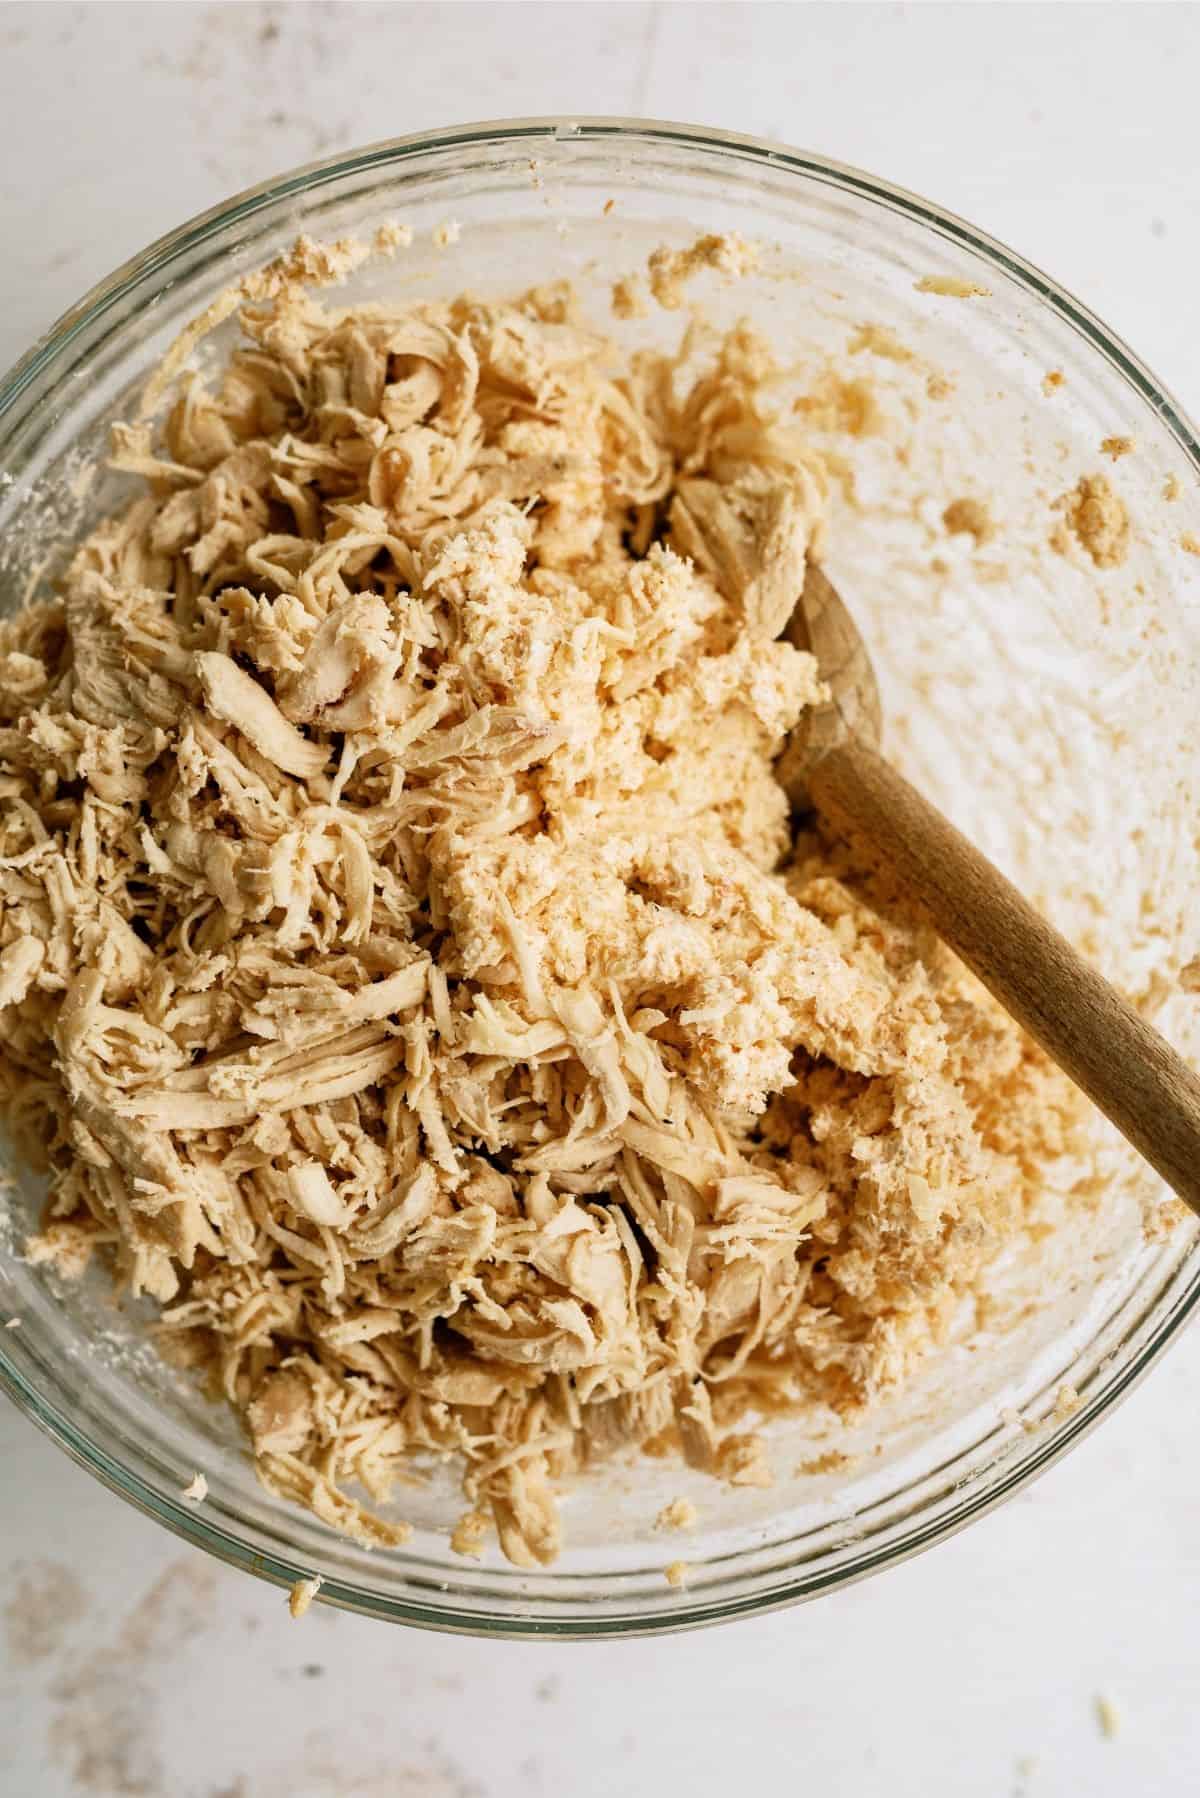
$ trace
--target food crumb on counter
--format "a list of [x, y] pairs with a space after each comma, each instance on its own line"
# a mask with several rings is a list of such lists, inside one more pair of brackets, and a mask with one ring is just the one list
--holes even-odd
[[685, 1586], [690, 1574], [690, 1566], [682, 1560], [677, 1560], [668, 1565], [664, 1570], [664, 1576], [670, 1586], [679, 1590]]
[[1104, 1694], [1097, 1694], [1094, 1700], [1094, 1711], [1101, 1734], [1107, 1740], [1115, 1740], [1119, 1734], [1121, 1721], [1119, 1713], [1111, 1698]]
[[1100, 447], [1102, 453], [1110, 457], [1114, 461], [1132, 453], [1136, 447], [1135, 439], [1127, 435], [1110, 435], [1102, 440]]
[[69, 1633], [86, 1618], [89, 1610], [88, 1593], [76, 1573], [64, 1563], [42, 1558], [16, 1563], [7, 1569], [4, 1601], [0, 1616], [7, 1673], [53, 1660]]

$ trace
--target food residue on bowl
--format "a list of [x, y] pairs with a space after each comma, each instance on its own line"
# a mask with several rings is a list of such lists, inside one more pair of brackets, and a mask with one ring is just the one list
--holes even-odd
[[654, 1526], [659, 1530], [686, 1531], [694, 1529], [699, 1524], [699, 1513], [697, 1508], [690, 1500], [680, 1497], [671, 1501], [659, 1512]]
[[957, 277], [939, 275], [922, 277], [914, 284], [917, 291], [934, 295], [964, 299], [991, 296], [991, 290], [979, 284]]
[[1062, 553], [1069, 553], [1073, 539], [1099, 569], [1107, 569], [1120, 565], [1127, 556], [1131, 532], [1129, 517], [1124, 503], [1103, 474], [1081, 475], [1075, 487], [1055, 502], [1064, 517], [1051, 536], [1051, 545]]

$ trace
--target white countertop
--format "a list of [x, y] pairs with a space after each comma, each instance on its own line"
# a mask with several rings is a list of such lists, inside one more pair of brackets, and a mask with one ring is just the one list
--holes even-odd
[[[205, 1560], [118, 1503], [9, 1411], [0, 1412], [0, 1552], [8, 1597], [69, 1595], [46, 1639], [0, 1628], [0, 1790], [17, 1798], [141, 1794], [146, 1798], [574, 1798], [680, 1788], [704, 1798], [738, 1787], [913, 1798], [1175, 1797], [1200, 1781], [1200, 1732], [1192, 1688], [1194, 1612], [1200, 1600], [1200, 1440], [1193, 1426], [1200, 1343], [1194, 1334], [1080, 1450], [1023, 1496], [931, 1555], [817, 1605], [702, 1635], [595, 1647], [490, 1644], [404, 1632], [316, 1608], [296, 1625], [278, 1592]], [[180, 218], [286, 166], [386, 135], [492, 115], [605, 112], [688, 119], [779, 137], [879, 171], [958, 210], [1054, 272], [1124, 334], [1194, 412], [1200, 412], [1200, 340], [1196, 333], [1200, 189], [1193, 119], [1200, 18], [1195, 5], [346, 5], [0, 5], [0, 155], [11, 176], [0, 192], [0, 367], [95, 279]], [[1115, 1738], [1100, 1729], [1099, 1698], [1116, 1708]]]

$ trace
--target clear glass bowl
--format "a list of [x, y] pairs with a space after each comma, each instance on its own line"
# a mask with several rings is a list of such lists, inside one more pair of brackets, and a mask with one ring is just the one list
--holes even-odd
[[[384, 144], [271, 181], [179, 228], [93, 289], [0, 384], [0, 594], [6, 607], [51, 579], [69, 541], [120, 497], [124, 483], [92, 468], [108, 432], [175, 333], [233, 279], [305, 231], [323, 238], [367, 233], [387, 216], [414, 226], [415, 247], [354, 277], [347, 296], [502, 291], [568, 273], [601, 312], [612, 275], [636, 269], [653, 246], [735, 228], [769, 246], [761, 278], [703, 295], [717, 319], [748, 313], [812, 384], [829, 359], [873, 380], [894, 435], [845, 440], [859, 501], [841, 503], [829, 559], [876, 652], [895, 757], [1186, 1047], [1187, 1007], [1167, 999], [1187, 942], [1197, 856], [1189, 802], [1198, 784], [1199, 561], [1179, 551], [1182, 532], [1200, 533], [1197, 436], [1158, 381], [1082, 306], [1011, 252], [936, 207], [858, 172], [765, 142], [643, 121], [538, 121], [472, 126]], [[20, 1243], [39, 1196], [22, 1170], [0, 1230], [0, 1314], [22, 1320], [0, 1336], [0, 1378], [17, 1403], [99, 1479], [171, 1529], [228, 1561], [284, 1584], [319, 1570], [326, 1600], [375, 1616], [464, 1632], [581, 1636], [672, 1629], [744, 1615], [835, 1588], [938, 1541], [1031, 1479], [1112, 1407], [1175, 1335], [1200, 1293], [1195, 1233], [1144, 1234], [1141, 1207], [1154, 1190], [1119, 1145], [1106, 1139], [1095, 1215], [1006, 1255], [985, 1313], [965, 1316], [919, 1377], [852, 1433], [804, 1420], [770, 1427], [776, 1487], [737, 1493], [663, 1462], [615, 1463], [583, 1479], [565, 1498], [567, 1550], [554, 1570], [526, 1575], [489, 1554], [480, 1564], [450, 1554], [446, 1532], [463, 1507], [447, 1468], [397, 1503], [417, 1529], [404, 1551], [367, 1553], [259, 1488], [232, 1418], [157, 1358], [137, 1307], [117, 1306], [101, 1271], [70, 1288], [21, 1260]], [[1136, 437], [1137, 451], [1110, 470], [1134, 517], [1134, 550], [1124, 568], [1106, 572], [1049, 551], [1053, 496], [1101, 466], [1100, 439], [1115, 433]], [[940, 523], [946, 501], [984, 494], [999, 526], [981, 550]], [[659, 1507], [681, 1493], [699, 1504], [702, 1527], [687, 1539], [653, 1531]], [[863, 323], [887, 325], [913, 354], [901, 362], [862, 346]], [[822, 1475], [791, 1471], [832, 1448], [850, 1460]], [[210, 1496], [197, 1508], [179, 1497], [195, 1469], [206, 1474]], [[928, 277], [988, 290], [970, 299], [917, 286]], [[452, 249], [433, 248], [433, 228], [453, 217], [463, 229]], [[668, 1586], [663, 1568], [682, 1555], [691, 1572], [683, 1590]], [[677, 315], [618, 332], [677, 331]], [[200, 352], [218, 354], [234, 327], [225, 325]]]

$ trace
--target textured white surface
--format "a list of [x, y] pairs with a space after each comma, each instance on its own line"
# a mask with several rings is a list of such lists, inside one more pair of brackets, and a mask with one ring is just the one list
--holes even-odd
[[[160, 1798], [502, 1798], [684, 1788], [703, 1798], [738, 1786], [929, 1798], [1185, 1793], [1200, 1783], [1200, 1736], [1189, 1679], [1200, 1578], [1200, 1448], [1191, 1425], [1200, 1349], [1194, 1336], [1073, 1457], [1022, 1498], [929, 1556], [816, 1606], [701, 1636], [598, 1647], [509, 1646], [428, 1637], [315, 1610], [293, 1625], [280, 1593], [210, 1564], [117, 1503], [9, 1412], [0, 1413], [0, 1551], [7, 1589], [46, 1585], [46, 1562], [73, 1569], [85, 1588], [83, 1614], [39, 1660], [21, 1630], [0, 1657], [0, 1790], [27, 1798], [125, 1792]], [[480, 117], [578, 111], [663, 115], [777, 136], [870, 167], [954, 207], [1048, 268], [1122, 332], [1194, 412], [1200, 410], [1200, 347], [1195, 332], [1200, 196], [1192, 123], [1200, 12], [1195, 6], [229, 5], [0, 5], [0, 365], [6, 365], [95, 278], [185, 216], [294, 163], [386, 135]], [[1116, 1705], [1121, 1729], [1106, 1740], [1094, 1712], [1100, 1694]]]

